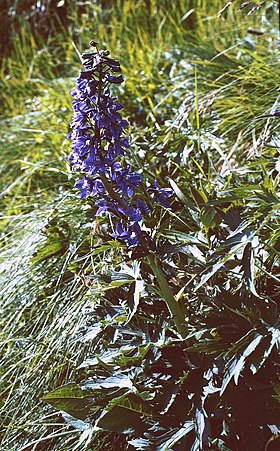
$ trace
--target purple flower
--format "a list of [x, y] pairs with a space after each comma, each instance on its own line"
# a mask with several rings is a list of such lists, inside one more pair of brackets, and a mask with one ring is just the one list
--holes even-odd
[[161, 188], [160, 190], [157, 180], [154, 182], [155, 188], [148, 188], [148, 192], [151, 193], [151, 197], [154, 202], [159, 203], [163, 206], [167, 208], [170, 208], [170, 202], [166, 199], [173, 196], [173, 192], [172, 189], [166, 188]]
[[[106, 75], [106, 80], [111, 83], [115, 84], [119, 84], [123, 82], [124, 80], [122, 75]], [[110, 66], [114, 68], [117, 66]], [[113, 71], [116, 72], [116, 70]]]
[[143, 216], [144, 216], [150, 212], [149, 208], [147, 206], [143, 200], [139, 199], [138, 199], [136, 203], [137, 208], [141, 214]]
[[[125, 243], [130, 248], [140, 245], [144, 236], [141, 230], [144, 219], [151, 211], [137, 193], [137, 200], [134, 199], [135, 193], [140, 188], [141, 180], [140, 174], [131, 171], [129, 165], [120, 163], [118, 159], [125, 156], [130, 146], [124, 131], [128, 128], [129, 123], [123, 119], [120, 113], [124, 106], [118, 102], [117, 97], [111, 95], [109, 84], [117, 85], [123, 82], [119, 61], [109, 57], [109, 51], [98, 51], [96, 42], [91, 41], [95, 51], [82, 54], [84, 68], [77, 79], [76, 88], [72, 90], [71, 94], [74, 98], [73, 103], [73, 117], [70, 125], [72, 130], [70, 134], [72, 152], [69, 157], [73, 171], [80, 171], [85, 177], [76, 183], [75, 187], [80, 189], [80, 198], [95, 197], [96, 215], [100, 215], [106, 212], [119, 220], [115, 228], [115, 232], [112, 236]], [[170, 205], [167, 199], [172, 196], [172, 190], [164, 188], [160, 189], [156, 180], [155, 187], [148, 190], [153, 201], [158, 202], [168, 208]]]
[[116, 239], [121, 240], [119, 241], [124, 241], [129, 248], [132, 248], [137, 246], [141, 244], [142, 239], [143, 241], [143, 236], [140, 228], [138, 224], [134, 224], [125, 228], [123, 224], [119, 222], [116, 226], [115, 233], [111, 235]]
[[141, 221], [142, 220], [142, 216], [140, 211], [136, 208], [130, 207], [125, 210], [124, 209], [124, 213], [127, 217], [131, 223], [136, 223]]
[[80, 197], [82, 199], [86, 197], [91, 196], [102, 195], [104, 192], [104, 186], [101, 180], [88, 178], [89, 177], [84, 177], [84, 179], [76, 182], [75, 187], [80, 189], [81, 191]]
[[123, 168], [119, 162], [116, 162], [111, 168], [111, 177], [112, 179], [120, 190], [122, 197], [126, 195], [131, 198], [133, 197], [135, 189], [138, 188], [141, 182], [141, 178], [139, 174], [131, 172], [128, 166]]
[[115, 210], [115, 206], [111, 199], [105, 196], [104, 197], [96, 201], [95, 204], [98, 208], [97, 213], [96, 211], [96, 216], [98, 216], [107, 211], [111, 212]]

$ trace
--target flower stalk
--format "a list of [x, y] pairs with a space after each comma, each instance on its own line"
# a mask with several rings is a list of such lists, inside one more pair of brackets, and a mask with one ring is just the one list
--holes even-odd
[[[94, 51], [82, 54], [84, 68], [77, 80], [76, 89], [72, 90], [74, 114], [71, 124], [72, 131], [69, 136], [72, 142], [72, 152], [69, 158], [73, 171], [78, 171], [85, 175], [83, 179], [78, 181], [75, 186], [81, 190], [81, 198], [90, 197], [94, 198], [97, 209], [95, 215], [109, 214], [118, 221], [112, 221], [116, 229], [110, 236], [124, 243], [129, 250], [137, 247], [141, 248], [145, 256], [151, 251], [156, 251], [156, 244], [152, 238], [152, 234], [148, 225], [151, 221], [154, 205], [160, 204], [166, 208], [170, 208], [169, 197], [173, 196], [173, 190], [165, 188], [160, 188], [157, 181], [146, 190], [141, 189], [143, 182], [140, 174], [132, 172], [123, 157], [128, 154], [129, 144], [125, 131], [129, 125], [127, 121], [122, 119], [120, 112], [124, 107], [111, 95], [110, 86], [123, 83], [119, 61], [109, 56], [110, 51], [98, 51], [98, 43], [91, 41]], [[179, 304], [174, 297], [156, 257], [150, 253], [148, 259], [152, 270], [157, 279], [162, 294], [178, 331], [183, 338], [187, 337], [188, 330], [185, 323], [185, 316]]]
[[175, 299], [164, 274], [160, 267], [158, 259], [154, 255], [150, 254], [148, 257], [149, 264], [156, 278], [161, 291], [161, 293], [171, 315], [175, 325], [183, 340], [187, 337], [188, 333], [188, 328], [186, 322], [185, 314], [182, 309], [177, 300]]

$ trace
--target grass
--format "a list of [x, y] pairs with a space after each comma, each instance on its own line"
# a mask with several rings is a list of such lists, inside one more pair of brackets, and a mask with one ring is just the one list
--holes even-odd
[[[88, 437], [66, 424], [60, 415], [41, 401], [42, 396], [59, 385], [75, 379], [75, 369], [90, 350], [90, 344], [76, 340], [91, 314], [96, 296], [84, 274], [84, 269], [90, 266], [95, 274], [103, 272], [114, 263], [116, 256], [109, 256], [107, 266], [100, 255], [92, 256], [90, 249], [97, 238], [90, 231], [91, 213], [72, 190], [75, 177], [71, 175], [67, 161], [69, 150], [67, 136], [71, 110], [71, 101], [69, 94], [80, 63], [72, 41], [82, 52], [95, 37], [121, 61], [126, 82], [119, 90], [119, 95], [126, 107], [126, 113], [134, 127], [131, 132], [133, 164], [164, 178], [177, 170], [173, 164], [180, 165], [188, 156], [191, 148], [200, 140], [202, 172], [210, 163], [210, 173], [227, 162], [234, 166], [254, 155], [261, 155], [264, 146], [269, 145], [279, 126], [276, 119], [254, 122], [245, 121], [277, 107], [277, 75], [279, 71], [279, 51], [276, 45], [276, 19], [270, 18], [268, 11], [248, 17], [232, 8], [220, 21], [216, 14], [225, 2], [188, 1], [162, 2], [116, 1], [106, 9], [92, 3], [86, 6], [82, 14], [74, 5], [69, 12], [69, 28], [62, 27], [59, 33], [44, 42], [31, 34], [28, 25], [22, 23], [20, 32], [13, 32], [11, 54], [4, 59], [1, 69], [1, 98], [3, 106], [1, 116], [1, 205], [3, 213], [1, 227], [1, 341], [3, 357], [1, 371], [1, 416], [3, 420], [1, 450], [60, 450], [113, 449], [104, 435], [95, 446], [93, 437]], [[248, 27], [263, 28], [266, 33], [258, 38], [246, 33]], [[139, 157], [139, 147], [144, 155]]]

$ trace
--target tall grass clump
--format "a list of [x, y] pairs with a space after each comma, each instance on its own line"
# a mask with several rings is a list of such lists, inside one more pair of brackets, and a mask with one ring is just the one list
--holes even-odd
[[[20, 21], [12, 35], [13, 48], [2, 64], [1, 167], [2, 182], [1, 269], [1, 339], [3, 359], [1, 370], [1, 447], [5, 450], [170, 449], [257, 450], [277, 448], [279, 385], [277, 372], [279, 336], [277, 311], [279, 299], [279, 174], [277, 77], [279, 52], [276, 41], [277, 26], [272, 2], [248, 17], [233, 4], [218, 20], [217, 13], [225, 2], [175, 2], [118, 1], [68, 6], [67, 21], [47, 36], [37, 28]], [[119, 84], [119, 63], [109, 61], [116, 73], [98, 75], [113, 82], [112, 92], [118, 96], [132, 127], [125, 134], [131, 145], [120, 152], [115, 167], [104, 141], [112, 136], [112, 123], [121, 125], [119, 115], [105, 123], [93, 115], [109, 101], [99, 96], [79, 108], [90, 117], [94, 149], [78, 147], [75, 162], [89, 179], [78, 183], [79, 176], [70, 172], [68, 130], [71, 102], [68, 92], [73, 87], [81, 49], [87, 49], [91, 38], [100, 40], [99, 51], [107, 50], [120, 61], [126, 84]], [[97, 174], [90, 156], [101, 165]], [[80, 200], [74, 184], [81, 188], [84, 199]], [[107, 213], [95, 216], [101, 206]], [[80, 83], [90, 80], [85, 72]], [[263, 33], [253, 35], [249, 29]]]

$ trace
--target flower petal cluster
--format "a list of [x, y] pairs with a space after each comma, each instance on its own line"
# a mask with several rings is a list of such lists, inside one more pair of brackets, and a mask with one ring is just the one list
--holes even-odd
[[170, 208], [170, 202], [166, 199], [173, 196], [173, 192], [172, 189], [166, 188], [159, 188], [158, 181], [156, 180], [154, 184], [154, 188], [149, 188], [148, 191], [150, 193], [151, 197], [154, 202], [159, 203], [166, 208]]
[[109, 51], [99, 51], [96, 42], [91, 41], [95, 51], [82, 54], [84, 68], [80, 73], [76, 85], [70, 94], [74, 97], [73, 106], [73, 117], [70, 125], [72, 130], [70, 134], [72, 152], [69, 158], [73, 171], [83, 172], [84, 178], [76, 183], [75, 187], [81, 190], [80, 198], [93, 197], [97, 208], [96, 216], [107, 212], [114, 216], [118, 219], [113, 237], [126, 243], [129, 248], [139, 246], [143, 241], [146, 232], [142, 231], [145, 217], [151, 213], [152, 201], [157, 202], [168, 208], [170, 204], [167, 198], [172, 195], [172, 190], [159, 188], [157, 181], [154, 188], [149, 188], [147, 192], [149, 206], [135, 194], [141, 185], [141, 177], [138, 173], [132, 172], [128, 164], [123, 164], [124, 157], [130, 147], [125, 132], [129, 125], [127, 121], [122, 118], [120, 112], [124, 107], [111, 93], [110, 88], [111, 84], [115, 85], [123, 82], [120, 65], [117, 59], [109, 57]]

